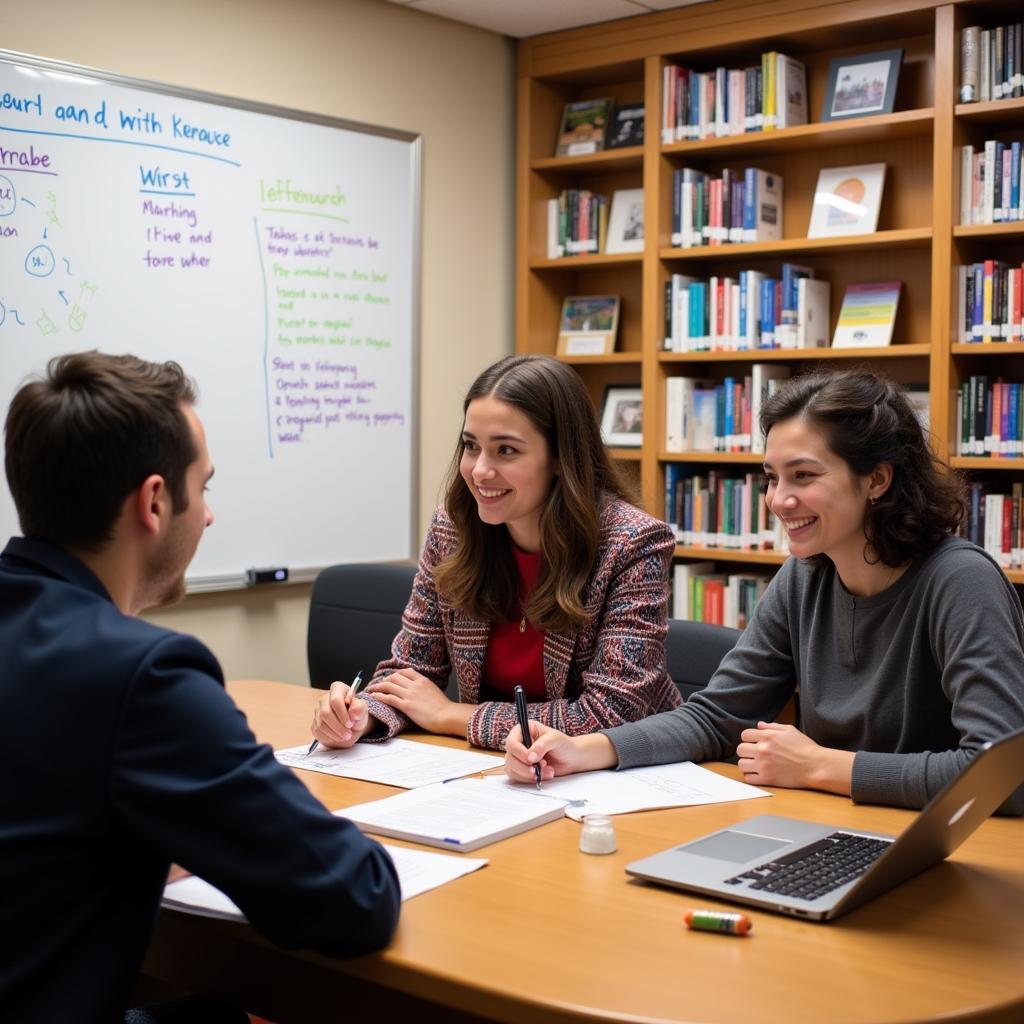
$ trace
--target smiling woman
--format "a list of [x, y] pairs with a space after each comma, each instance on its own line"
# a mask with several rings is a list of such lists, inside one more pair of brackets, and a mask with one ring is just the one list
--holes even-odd
[[[432, 519], [404, 620], [390, 659], [379, 664], [363, 699], [347, 703], [348, 687], [336, 683], [317, 706], [312, 735], [327, 747], [393, 735], [411, 722], [429, 731], [466, 736], [475, 745], [499, 749], [516, 720], [512, 688], [521, 684], [531, 701], [529, 717], [578, 736], [678, 706], [680, 697], [665, 668], [668, 574], [675, 538], [667, 525], [637, 509], [607, 453], [588, 394], [575, 372], [563, 362], [541, 356], [514, 356], [491, 366], [475, 381], [465, 399], [463, 427], [449, 471], [444, 502]], [[458, 682], [460, 702], [449, 701], [443, 692], [452, 670]]]
[[[762, 409], [769, 506], [787, 528], [792, 555], [768, 587], [736, 647], [726, 657], [706, 688], [676, 710], [577, 739], [543, 728], [528, 752], [515, 730], [508, 739], [506, 766], [511, 777], [528, 782], [538, 762], [545, 777], [606, 767], [736, 758], [747, 780], [757, 785], [819, 789], [849, 795], [856, 801], [920, 807], [961, 770], [984, 743], [1024, 728], [1024, 618], [1018, 598], [1000, 568], [984, 550], [954, 535], [964, 513], [962, 482], [934, 456], [902, 387], [866, 371], [812, 373], [787, 381]], [[773, 721], [799, 685], [799, 728]], [[1024, 814], [1023, 786], [1002, 807], [1005, 813]]]

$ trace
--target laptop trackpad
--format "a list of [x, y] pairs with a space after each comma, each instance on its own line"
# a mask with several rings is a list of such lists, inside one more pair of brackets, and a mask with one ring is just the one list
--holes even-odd
[[731, 862], [740, 863], [765, 856], [775, 850], [790, 845], [789, 841], [730, 830], [727, 830], [676, 848], [678, 852], [682, 852]]

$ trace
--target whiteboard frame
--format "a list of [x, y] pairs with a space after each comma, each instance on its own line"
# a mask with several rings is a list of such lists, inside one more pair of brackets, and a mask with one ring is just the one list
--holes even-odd
[[[0, 63], [31, 68], [40, 71], [91, 79], [166, 96], [172, 96], [287, 119], [388, 138], [409, 143], [412, 228], [412, 292], [410, 298], [411, 326], [411, 415], [410, 446], [409, 543], [410, 559], [416, 559], [419, 545], [418, 523], [420, 476], [419, 464], [420, 414], [422, 229], [422, 134], [260, 102], [121, 74], [74, 63], [0, 48]], [[248, 588], [246, 573], [232, 573], [186, 578], [187, 593], [209, 592]], [[289, 575], [287, 583], [305, 583], [313, 581], [325, 565], [288, 567]]]

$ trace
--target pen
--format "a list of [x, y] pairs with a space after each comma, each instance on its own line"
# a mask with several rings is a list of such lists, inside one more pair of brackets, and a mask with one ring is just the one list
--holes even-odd
[[[361, 669], [357, 674], [350, 687], [346, 701], [346, 705], [350, 705], [357, 693], [361, 684], [362, 678]], [[311, 744], [305, 756], [307, 757], [317, 749], [319, 742], [314, 739]]]
[[[514, 690], [515, 704], [519, 723], [523, 737], [523, 743], [528, 748], [532, 746], [532, 737], [529, 729], [527, 707], [525, 695], [521, 685], [515, 685]], [[541, 790], [541, 768], [538, 762], [534, 767], [536, 779], [536, 788]]]

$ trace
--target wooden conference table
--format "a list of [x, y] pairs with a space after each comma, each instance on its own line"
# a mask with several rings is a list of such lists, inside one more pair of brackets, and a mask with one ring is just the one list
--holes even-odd
[[[738, 938], [686, 931], [682, 916], [690, 907], [726, 904], [629, 880], [622, 868], [632, 860], [748, 817], [767, 812], [892, 833], [902, 830], [911, 812], [852, 804], [845, 798], [779, 789], [767, 800], [653, 811], [614, 818], [620, 850], [609, 856], [587, 856], [578, 851], [579, 824], [562, 819], [473, 853], [490, 859], [488, 867], [404, 903], [397, 935], [385, 952], [344, 961], [275, 949], [248, 927], [163, 910], [143, 971], [163, 983], [223, 993], [280, 1024], [359, 1019], [426, 1021], [684, 1021], [729, 1024], [957, 1021], [1024, 1022], [1024, 819], [990, 819], [948, 861], [829, 925], [815, 924], [755, 911], [751, 936]], [[269, 682], [247, 681], [228, 685], [259, 737], [277, 747], [305, 743], [316, 691]], [[309, 788], [331, 809], [396, 792], [392, 788], [300, 771]], [[715, 770], [735, 776], [734, 766], [716, 764]]]

